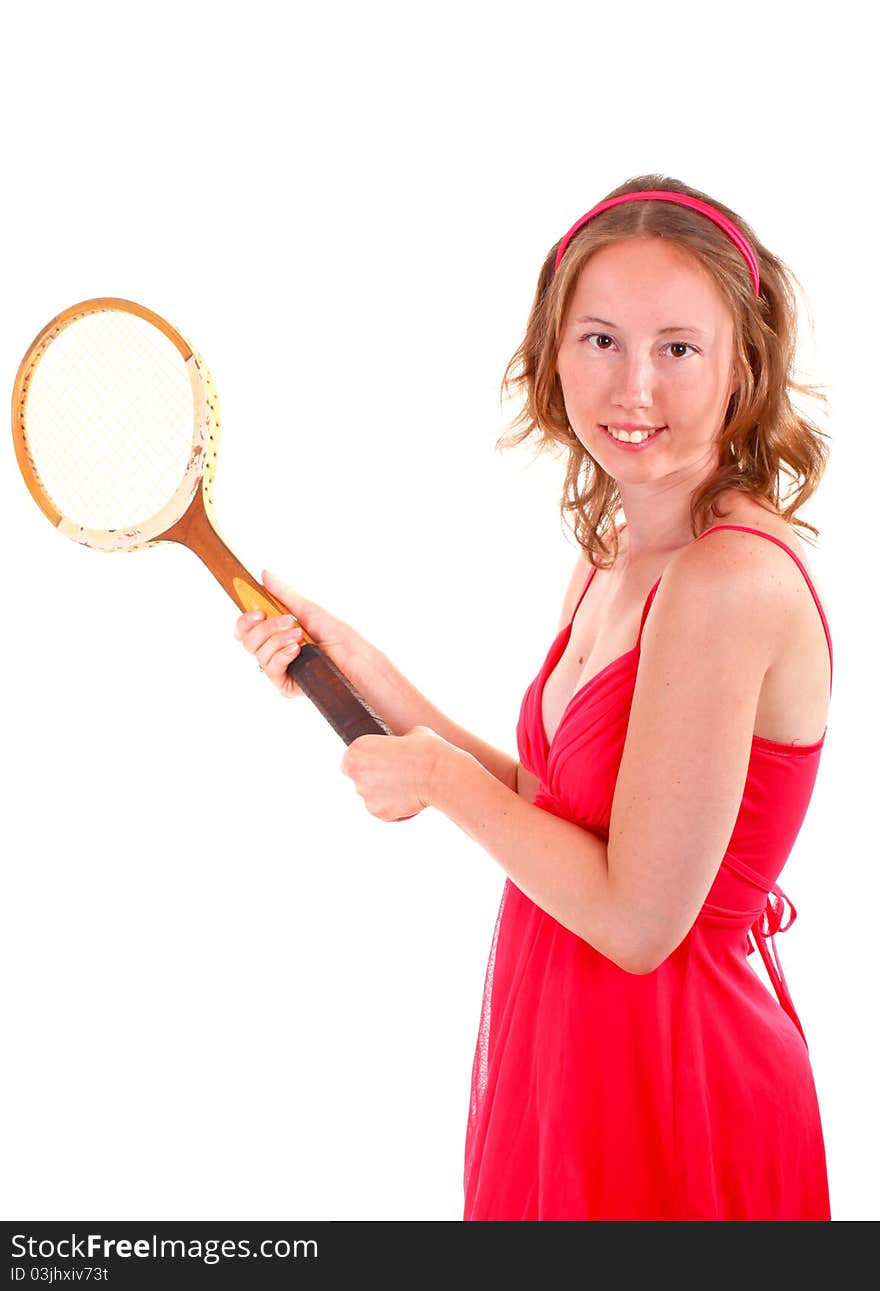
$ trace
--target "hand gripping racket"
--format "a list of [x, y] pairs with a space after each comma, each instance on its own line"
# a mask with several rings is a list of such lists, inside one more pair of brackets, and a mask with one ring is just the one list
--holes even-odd
[[[196, 553], [241, 610], [262, 609], [268, 616], [287, 612], [245, 568], [222, 539], [214, 522], [211, 492], [217, 460], [220, 424], [218, 399], [207, 366], [180, 333], [156, 313], [128, 300], [98, 297], [70, 307], [53, 319], [33, 341], [20, 365], [14, 385], [12, 415], [16, 456], [27, 486], [44, 515], [68, 538], [101, 551], [133, 551], [164, 541], [180, 543]], [[304, 629], [301, 650], [286, 671], [348, 745], [362, 734], [393, 733]]]

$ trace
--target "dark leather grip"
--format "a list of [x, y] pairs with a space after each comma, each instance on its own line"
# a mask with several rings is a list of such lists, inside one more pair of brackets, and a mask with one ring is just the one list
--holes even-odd
[[321, 649], [313, 643], [305, 643], [288, 667], [287, 673], [314, 704], [347, 745], [364, 734], [376, 734], [393, 735], [392, 731], [357, 692], [346, 677]]

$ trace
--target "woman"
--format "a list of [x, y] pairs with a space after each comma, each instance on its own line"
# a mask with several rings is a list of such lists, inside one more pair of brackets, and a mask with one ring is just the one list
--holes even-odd
[[[776, 956], [773, 934], [795, 918], [777, 882], [809, 803], [825, 735], [831, 683], [831, 643], [825, 613], [793, 529], [795, 513], [817, 486], [827, 458], [821, 434], [790, 402], [795, 348], [796, 311], [787, 269], [733, 212], [676, 180], [654, 175], [628, 181], [576, 224], [545, 259], [524, 340], [504, 378], [525, 393], [515, 443], [534, 432], [569, 451], [563, 504], [581, 548], [551, 650], [521, 703], [517, 761], [451, 722], [353, 629], [266, 574], [266, 586], [292, 613], [267, 621], [258, 612], [240, 616], [235, 633], [285, 695], [296, 691], [284, 670], [297, 651], [299, 618], [396, 734], [354, 740], [341, 764], [372, 814], [391, 822], [435, 806], [484, 847], [507, 873], [491, 950], [473, 1070], [464, 1180], [466, 1219], [829, 1219], [830, 1215], [822, 1129], [807, 1045]], [[747, 959], [757, 945], [776, 991], [772, 996]], [[779, 502], [780, 469], [797, 481], [793, 501]]]

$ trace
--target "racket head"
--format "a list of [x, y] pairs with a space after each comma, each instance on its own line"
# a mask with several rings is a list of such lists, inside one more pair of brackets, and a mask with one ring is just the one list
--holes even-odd
[[121, 297], [97, 297], [69, 307], [52, 319], [34, 339], [19, 365], [12, 393], [12, 429], [17, 462], [30, 493], [50, 522], [73, 541], [104, 551], [133, 551], [155, 544], [182, 517], [200, 488], [208, 509], [220, 438], [219, 402], [206, 364], [181, 333], [154, 311]]

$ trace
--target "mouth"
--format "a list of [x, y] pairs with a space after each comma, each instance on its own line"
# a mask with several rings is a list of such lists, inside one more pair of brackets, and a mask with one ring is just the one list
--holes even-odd
[[605, 425], [601, 425], [600, 428], [605, 436], [620, 449], [631, 452], [637, 452], [644, 451], [669, 428], [664, 426], [650, 432], [639, 431], [631, 432], [632, 439], [628, 432], [621, 431], [613, 432]]

